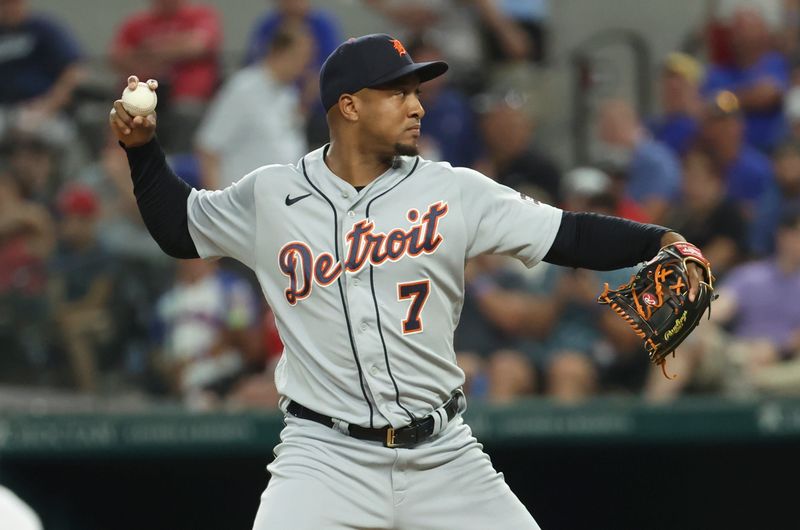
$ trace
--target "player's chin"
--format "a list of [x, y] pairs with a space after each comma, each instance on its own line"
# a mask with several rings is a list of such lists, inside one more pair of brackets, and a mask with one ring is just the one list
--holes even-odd
[[418, 146], [416, 141], [411, 142], [397, 142], [395, 145], [395, 156], [415, 156], [419, 155], [419, 151]]

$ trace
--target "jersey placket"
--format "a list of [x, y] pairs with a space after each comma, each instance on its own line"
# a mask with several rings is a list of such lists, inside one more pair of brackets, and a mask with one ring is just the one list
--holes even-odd
[[[407, 425], [409, 416], [397, 406], [395, 388], [390, 376], [384, 354], [379, 317], [376, 311], [377, 301], [392, 294], [381, 292], [382, 286], [373, 285], [370, 276], [371, 263], [368, 258], [365, 263], [355, 270], [346, 269], [342, 277], [351, 323], [355, 345], [362, 369], [364, 379], [374, 404], [385, 421], [374, 417], [374, 426], [381, 426], [387, 422], [396, 427]], [[348, 236], [357, 222], [370, 220], [366, 218], [366, 206], [371, 199], [395, 183], [398, 171], [392, 169], [360, 192], [344, 181], [336, 182], [335, 186], [338, 190], [336, 204], [342, 220], [340, 225], [341, 249], [342, 260], [346, 260], [351, 251]], [[371, 214], [374, 223], [374, 210]]]

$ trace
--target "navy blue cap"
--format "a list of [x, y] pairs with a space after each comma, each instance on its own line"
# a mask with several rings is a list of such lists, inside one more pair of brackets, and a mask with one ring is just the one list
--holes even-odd
[[390, 82], [412, 73], [416, 73], [422, 82], [430, 80], [447, 72], [448, 64], [442, 61], [415, 63], [400, 41], [385, 34], [371, 34], [362, 37], [349, 39], [338, 47], [325, 61], [320, 70], [320, 94], [324, 108], [328, 110], [335, 105], [342, 94], [352, 94], [364, 88], [370, 88]]

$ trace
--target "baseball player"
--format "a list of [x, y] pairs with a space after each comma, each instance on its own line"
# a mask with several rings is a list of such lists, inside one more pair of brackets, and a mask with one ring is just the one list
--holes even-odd
[[[445, 62], [414, 63], [399, 40], [379, 33], [345, 41], [329, 56], [320, 71], [320, 91], [330, 130], [330, 143], [302, 157], [296, 164], [259, 167], [222, 191], [194, 190], [172, 173], [155, 137], [156, 115], [131, 117], [116, 100], [109, 122], [128, 155], [136, 198], [147, 228], [166, 253], [177, 258], [230, 256], [253, 268], [276, 318], [285, 349], [274, 376], [286, 419], [253, 529], [326, 530], [352, 529], [439, 530], [536, 529], [540, 527], [497, 472], [461, 417], [467, 403], [460, 388], [464, 379], [453, 352], [453, 335], [463, 302], [465, 261], [483, 253], [510, 254], [531, 267], [541, 260], [567, 266], [605, 270], [634, 265], [655, 255], [662, 245], [684, 239], [666, 228], [591, 214], [564, 212], [499, 184], [473, 170], [425, 160], [416, 154], [425, 112], [419, 101], [420, 84], [446, 72]], [[699, 270], [692, 270], [692, 297], [698, 292]]]

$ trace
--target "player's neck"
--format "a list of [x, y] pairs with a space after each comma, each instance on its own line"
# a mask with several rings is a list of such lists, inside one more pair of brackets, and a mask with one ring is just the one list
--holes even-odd
[[355, 187], [366, 186], [391, 167], [392, 157], [381, 157], [373, 153], [365, 153], [355, 149], [346, 150], [337, 141], [332, 141], [326, 153], [325, 162], [329, 169], [337, 176]]

